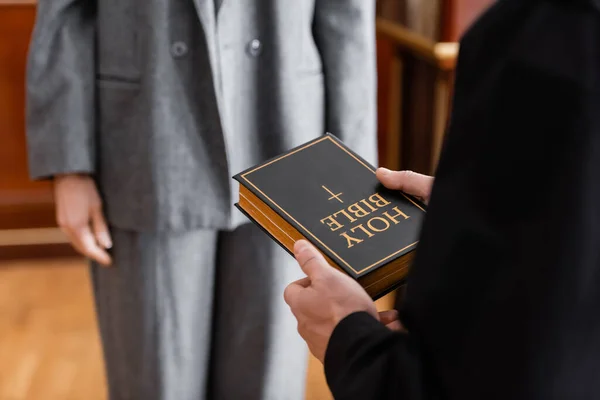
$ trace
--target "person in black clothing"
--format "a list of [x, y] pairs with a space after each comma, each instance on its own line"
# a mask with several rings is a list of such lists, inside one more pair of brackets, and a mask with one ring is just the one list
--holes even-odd
[[[450, 124], [433, 185], [417, 253], [408, 281], [406, 292], [396, 311], [378, 314], [370, 298], [355, 281], [328, 266], [316, 250], [304, 241], [296, 243], [296, 258], [308, 277], [287, 287], [284, 297], [298, 321], [299, 332], [315, 356], [323, 362], [327, 381], [335, 399], [468, 400], [499, 399], [521, 400], [600, 399], [600, 0], [502, 0], [490, 7], [462, 38]], [[388, 186], [414, 193], [416, 181], [424, 197], [433, 178], [398, 172], [379, 171], [379, 178]]]

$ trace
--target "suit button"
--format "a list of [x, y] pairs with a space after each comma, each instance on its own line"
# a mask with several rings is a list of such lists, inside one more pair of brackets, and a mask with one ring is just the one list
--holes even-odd
[[171, 48], [171, 53], [174, 58], [179, 58], [183, 57], [187, 54], [188, 50], [188, 47], [186, 43], [182, 41], [177, 41], [172, 43]]
[[254, 39], [248, 43], [248, 52], [251, 56], [255, 57], [259, 55], [262, 51], [262, 44], [260, 40], [256, 39]]

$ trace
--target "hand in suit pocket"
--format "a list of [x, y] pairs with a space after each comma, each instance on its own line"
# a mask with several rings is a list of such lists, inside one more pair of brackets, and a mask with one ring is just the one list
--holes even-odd
[[74, 248], [83, 255], [92, 259], [103, 265], [107, 266], [111, 264], [111, 258], [107, 251], [112, 245], [108, 228], [102, 210], [102, 203], [95, 184], [92, 178], [84, 175], [70, 174], [56, 177], [54, 188], [57, 220], [58, 224], [69, 238]]

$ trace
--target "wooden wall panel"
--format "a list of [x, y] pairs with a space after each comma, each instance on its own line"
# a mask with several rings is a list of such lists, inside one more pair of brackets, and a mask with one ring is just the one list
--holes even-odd
[[462, 35], [475, 20], [490, 6], [497, 0], [444, 0], [442, 6], [442, 23], [440, 41], [458, 41]]
[[441, 5], [440, 0], [377, 0], [377, 15], [407, 27], [415, 32], [420, 34], [432, 40], [438, 40], [440, 26], [439, 21], [440, 17]]
[[28, 176], [25, 137], [25, 74], [27, 51], [35, 16], [35, 1], [0, 0], [0, 172], [0, 229], [9, 229], [30, 228], [55, 225], [51, 184], [47, 182], [31, 182]]
[[[384, 160], [385, 164], [429, 174], [434, 173], [437, 160], [436, 154], [441, 142], [440, 134], [443, 130], [451, 104], [452, 74], [440, 76], [440, 71], [429, 62], [399, 48], [389, 49], [390, 43], [386, 37], [379, 37], [378, 69], [380, 86], [379, 109], [380, 125], [380, 154], [385, 155]], [[457, 42], [462, 34], [480, 14], [496, 0], [378, 0], [377, 16], [403, 26], [435, 43], [444, 42]], [[439, 95], [442, 81], [449, 81], [443, 85], [443, 96]], [[446, 110], [440, 98], [447, 98]], [[401, 68], [394, 68], [398, 63], [401, 59]], [[403, 74], [399, 79], [394, 74]], [[393, 115], [399, 116], [395, 121]], [[389, 149], [393, 145], [397, 149]]]
[[389, 113], [387, 108], [388, 100], [391, 93], [390, 88], [391, 64], [394, 51], [394, 47], [390, 41], [383, 38], [377, 38], [377, 51], [378, 73], [378, 127], [378, 143], [379, 165], [384, 166], [388, 166], [387, 156], [386, 151], [388, 143], [388, 137], [387, 133], [389, 129], [388, 119]]
[[431, 40], [438, 41], [458, 41], [462, 34], [482, 12], [498, 0], [377, 0], [377, 15], [401, 24]]

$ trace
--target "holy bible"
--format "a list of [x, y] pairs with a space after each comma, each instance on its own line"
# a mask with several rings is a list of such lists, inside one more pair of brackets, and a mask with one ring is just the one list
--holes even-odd
[[307, 239], [324, 255], [329, 264], [356, 279], [372, 298], [376, 300], [401, 285], [406, 277], [417, 246], [422, 221], [425, 214], [425, 206], [415, 198], [399, 191], [388, 190], [380, 184], [375, 175], [375, 168], [330, 133], [318, 138], [254, 167], [240, 173], [233, 177], [239, 184], [239, 201], [234, 205], [289, 253], [293, 254], [294, 243], [300, 239]]

